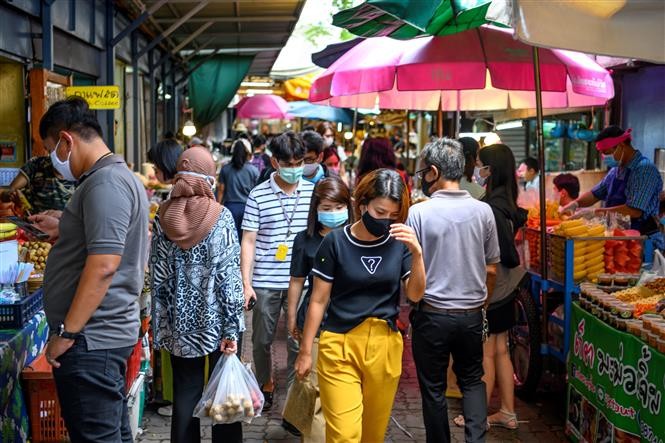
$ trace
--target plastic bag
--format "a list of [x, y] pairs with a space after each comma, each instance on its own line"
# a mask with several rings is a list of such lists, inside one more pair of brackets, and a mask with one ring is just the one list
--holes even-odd
[[654, 258], [653, 263], [651, 270], [656, 273], [657, 276], [661, 277], [665, 277], [665, 258], [662, 253], [657, 249], [654, 254]]
[[305, 435], [310, 435], [315, 411], [315, 407], [317, 395], [317, 389], [314, 387], [309, 378], [302, 380], [295, 380], [288, 392], [282, 416], [287, 421], [293, 425]]
[[254, 417], [260, 416], [264, 403], [264, 399], [256, 379], [252, 372], [242, 364], [236, 354], [231, 355], [224, 355], [217, 363], [199, 402], [193, 412], [193, 417], [212, 419], [213, 424], [225, 424], [243, 421], [249, 424]]

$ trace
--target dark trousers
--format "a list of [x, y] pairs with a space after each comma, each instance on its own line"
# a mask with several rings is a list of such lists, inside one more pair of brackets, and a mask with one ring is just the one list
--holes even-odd
[[445, 314], [426, 312], [415, 310], [411, 313], [412, 333], [412, 346], [422, 399], [424, 421], [428, 443], [447, 443], [451, 441], [446, 397], [447, 371], [450, 355], [454, 356], [453, 368], [463, 395], [463, 410], [465, 421], [465, 442], [470, 443], [485, 442], [487, 415], [486, 387], [482, 380], [483, 372], [482, 312]]
[[231, 213], [234, 220], [238, 235], [238, 241], [240, 242], [242, 238], [242, 223], [244, 215], [245, 209], [246, 204], [238, 202], [227, 202], [223, 204]]
[[[200, 400], [204, 389], [204, 377], [205, 357], [183, 358], [171, 355], [171, 360], [173, 375], [173, 409], [171, 425], [171, 443], [196, 443], [201, 441], [200, 428], [200, 420], [192, 416], [195, 407]], [[212, 429], [212, 443], [242, 443], [242, 424], [238, 422], [230, 424], [214, 425]], [[221, 356], [221, 352], [218, 350], [209, 355], [209, 376], [217, 362]]]
[[53, 373], [63, 418], [72, 443], [95, 442], [104, 443], [133, 442], [127, 411], [127, 399], [125, 393], [125, 381], [126, 363], [134, 347], [105, 350], [88, 350], [84, 337], [79, 337], [68, 351], [57, 359], [61, 366], [53, 369]]

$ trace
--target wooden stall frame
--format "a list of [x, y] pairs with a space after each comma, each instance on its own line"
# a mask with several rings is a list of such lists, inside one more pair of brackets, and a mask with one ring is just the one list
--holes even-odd
[[29, 74], [30, 112], [31, 155], [31, 157], [48, 155], [39, 133], [39, 124], [48, 107], [47, 94], [47, 83], [52, 82], [66, 87], [73, 85], [73, 77], [61, 75], [51, 71], [41, 68], [35, 68], [30, 70]]

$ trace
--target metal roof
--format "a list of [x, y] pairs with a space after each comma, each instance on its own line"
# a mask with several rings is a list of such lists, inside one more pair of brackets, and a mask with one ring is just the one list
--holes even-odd
[[146, 24], [157, 36], [167, 34], [163, 41], [167, 49], [178, 54], [185, 62], [195, 55], [208, 55], [214, 52], [221, 54], [256, 54], [248, 75], [268, 75], [281, 50], [287, 42], [297, 22], [306, 0], [129, 0], [120, 0], [124, 5], [138, 15], [144, 11], [151, 11], [152, 15]]

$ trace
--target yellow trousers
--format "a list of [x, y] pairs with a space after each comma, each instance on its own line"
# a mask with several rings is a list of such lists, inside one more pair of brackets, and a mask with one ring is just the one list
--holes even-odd
[[389, 327], [385, 321], [374, 318], [368, 318], [358, 326], [345, 334], [323, 331], [320, 336], [317, 368], [322, 407], [326, 422], [326, 443], [383, 443], [401, 373], [403, 344], [401, 335]]

